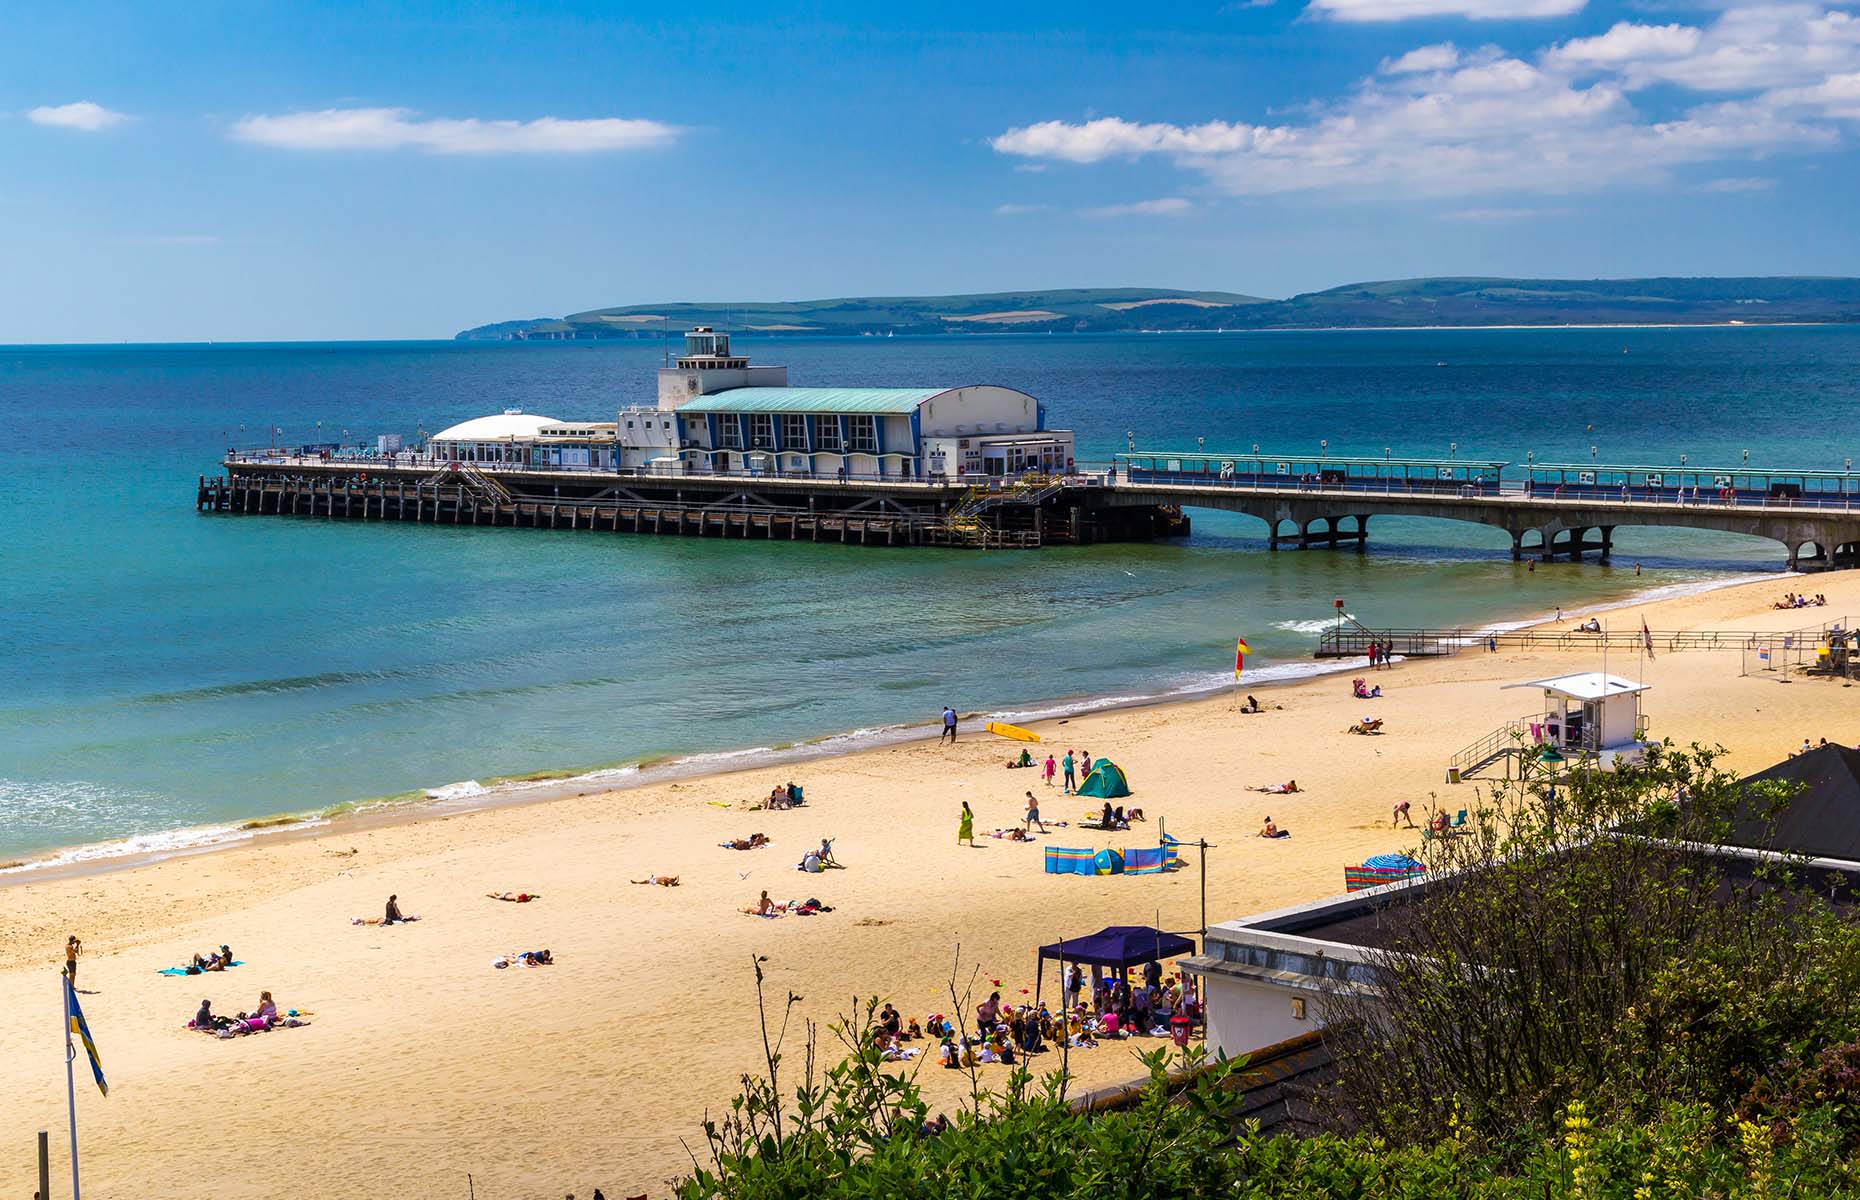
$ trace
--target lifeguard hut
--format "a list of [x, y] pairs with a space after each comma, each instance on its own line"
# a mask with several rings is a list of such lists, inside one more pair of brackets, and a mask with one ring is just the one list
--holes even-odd
[[1601, 672], [1586, 672], [1506, 685], [1506, 688], [1530, 688], [1542, 691], [1543, 705], [1541, 716], [1525, 720], [1533, 745], [1553, 748], [1565, 756], [1587, 761], [1606, 771], [1622, 765], [1638, 765], [1644, 761], [1646, 721], [1640, 697], [1651, 686]]

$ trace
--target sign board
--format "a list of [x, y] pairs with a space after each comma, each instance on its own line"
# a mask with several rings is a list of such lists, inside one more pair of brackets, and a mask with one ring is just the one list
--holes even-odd
[[1718, 475], [1713, 477], [1714, 486], [1720, 488], [1729, 488], [1733, 487], [1733, 477], [1729, 475]]
[[1224, 480], [1234, 478], [1236, 470], [1236, 463], [1231, 460], [1223, 460], [1220, 465], [1219, 472], [1219, 477]]
[[1662, 487], [1664, 482], [1663, 474], [1657, 473], [1648, 473], [1645, 478], [1647, 487], [1655, 488]]
[[1450, 467], [1437, 467], [1437, 478], [1441, 480], [1452, 480], [1454, 477], [1454, 469]]
[[1592, 472], [1578, 472], [1578, 484], [1593, 485], [1596, 481], [1596, 474]]
[[1286, 476], [1290, 474], [1290, 464], [1281, 462], [1276, 464], [1276, 473], [1282, 476]]

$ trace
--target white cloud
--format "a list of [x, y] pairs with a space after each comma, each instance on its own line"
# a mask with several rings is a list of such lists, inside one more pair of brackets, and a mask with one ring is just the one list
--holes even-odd
[[28, 119], [40, 125], [91, 132], [97, 132], [111, 128], [130, 119], [126, 114], [115, 112], [93, 102], [86, 100], [61, 105], [36, 107], [25, 113]]
[[1379, 72], [1386, 75], [1395, 75], [1437, 71], [1451, 69], [1460, 63], [1460, 53], [1453, 43], [1448, 42], [1419, 47], [1393, 59], [1384, 59], [1378, 68]]
[[1776, 187], [1776, 180], [1765, 177], [1726, 177], [1712, 180], [1700, 185], [1696, 190], [1709, 193], [1725, 193], [1732, 194], [1770, 191]]
[[1597, 38], [1580, 39], [1546, 50], [1543, 62], [1552, 67], [1602, 66], [1619, 73], [1623, 86], [1631, 89], [1666, 83], [1698, 91], [1736, 92], [1814, 84], [1837, 72], [1860, 70], [1860, 16], [1815, 4], [1793, 3], [1762, 3], [1729, 7], [1706, 27], [1633, 25], [1624, 21]]
[[1860, 121], [1860, 70], [1831, 76], [1819, 84], [1803, 87], [1780, 89], [1772, 93], [1768, 99], [1776, 105], [1789, 108], [1807, 108], [1830, 118]]
[[1173, 217], [1185, 215], [1195, 208], [1191, 201], [1178, 197], [1169, 197], [1122, 204], [1118, 204], [1081, 210], [1080, 216], [1096, 219], [1109, 219], [1130, 216], [1158, 216]]
[[1587, 0], [1310, 0], [1306, 12], [1313, 15], [1344, 22], [1392, 22], [1417, 18], [1458, 17], [1474, 20], [1502, 20], [1566, 16], [1582, 10]]
[[[1509, 56], [1491, 47], [1469, 52], [1438, 42], [1383, 61], [1377, 72], [1337, 99], [1286, 109], [1297, 116], [1266, 125], [1215, 118], [1197, 123], [1133, 122], [1113, 115], [1075, 122], [1048, 120], [1007, 130], [990, 142], [997, 152], [1023, 161], [1092, 164], [1109, 159], [1156, 161], [1200, 177], [1217, 192], [1241, 196], [1320, 191], [1360, 195], [1481, 196], [1532, 191], [1561, 194], [1672, 181], [1684, 168], [1732, 165], [1782, 153], [1825, 151], [1841, 144], [1846, 120], [1860, 121], [1860, 18], [1812, 4], [1762, 4], [1724, 10], [1702, 27], [1619, 23], [1603, 34], [1548, 46], [1534, 55]], [[1678, 89], [1678, 107], [1663, 90], [1658, 114], [1640, 111], [1634, 97], [1652, 82]]]
[[1694, 27], [1676, 24], [1653, 26], [1619, 21], [1605, 33], [1594, 37], [1572, 39], [1547, 51], [1543, 57], [1545, 64], [1579, 69], [1599, 67], [1612, 68], [1632, 63], [1684, 58], [1696, 51], [1703, 37], [1702, 31]]
[[1045, 204], [1004, 203], [996, 206], [994, 210], [996, 215], [1007, 216], [1026, 215], [1049, 211], [1052, 206]]
[[410, 148], [449, 154], [514, 153], [582, 153], [639, 149], [668, 144], [682, 132], [678, 127], [651, 120], [622, 118], [502, 120], [419, 118], [410, 110], [401, 108], [330, 109], [281, 115], [249, 115], [236, 122], [231, 132], [236, 139], [288, 149], [325, 150], [392, 150]]

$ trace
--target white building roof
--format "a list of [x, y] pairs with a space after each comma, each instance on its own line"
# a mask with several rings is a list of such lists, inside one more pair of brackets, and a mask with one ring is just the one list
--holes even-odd
[[1506, 685], [1505, 688], [1538, 688], [1570, 698], [1585, 701], [1645, 691], [1651, 686], [1600, 672], [1586, 672]]
[[432, 441], [459, 442], [482, 442], [533, 439], [544, 426], [554, 426], [563, 424], [552, 417], [524, 413], [519, 410], [507, 410], [502, 413], [464, 421], [432, 436]]

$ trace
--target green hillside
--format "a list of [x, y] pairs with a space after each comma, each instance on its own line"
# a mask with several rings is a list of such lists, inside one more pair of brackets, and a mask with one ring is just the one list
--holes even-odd
[[606, 308], [554, 318], [501, 322], [460, 332], [464, 340], [578, 340], [666, 336], [698, 323], [771, 335], [827, 335], [1113, 331], [1477, 325], [1860, 322], [1860, 278], [1783, 276], [1571, 280], [1459, 277], [1363, 282], [1277, 300], [1226, 292], [1135, 288], [1038, 291], [919, 297], [855, 297], [789, 302], [683, 302]]

